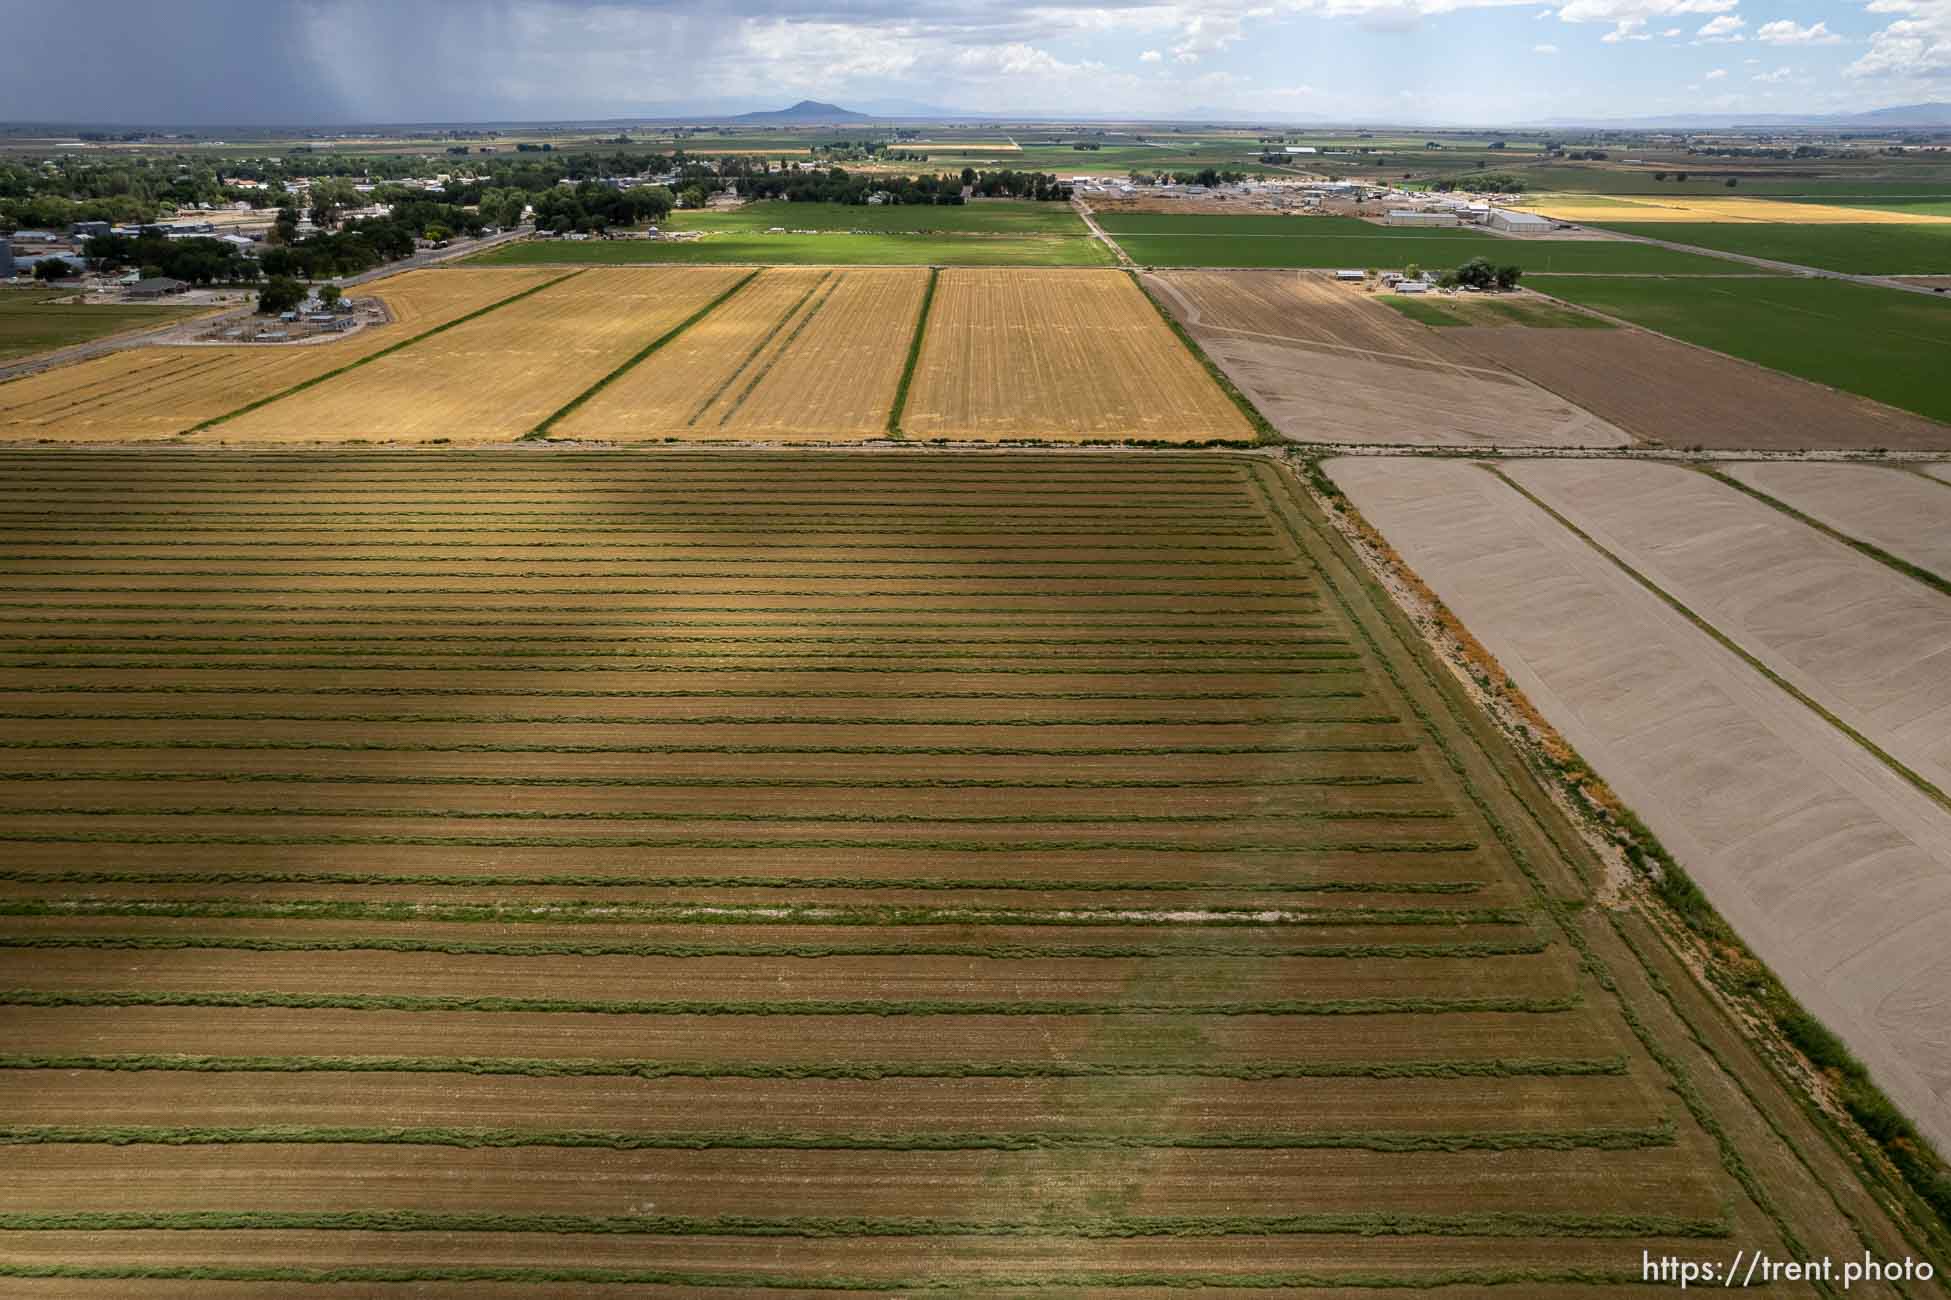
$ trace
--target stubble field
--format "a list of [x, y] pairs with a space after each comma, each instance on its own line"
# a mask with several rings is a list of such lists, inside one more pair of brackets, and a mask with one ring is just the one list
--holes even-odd
[[1120, 272], [1055, 272], [948, 270], [940, 275], [902, 424], [919, 437], [1084, 439], [1108, 437], [1250, 441], [1254, 434], [1249, 422], [1177, 338], [1129, 276]]
[[0, 1198], [0, 1275], [65, 1296], [191, 1280], [227, 1295], [366, 1294], [445, 1281], [514, 1296], [625, 1283], [754, 1291], [1435, 1287], [1568, 1295], [1637, 1282], [1642, 1251], [1893, 1252], [1901, 1244], [1878, 1209], [1687, 983], [1628, 922], [1580, 907], [1597, 871], [1280, 469], [1234, 456], [560, 454], [12, 456], [0, 502], [0, 838], [0, 1089], [10, 1154]]
[[0, 439], [123, 442], [179, 434], [464, 316], [545, 284], [560, 271], [445, 270], [408, 273], [370, 285], [361, 291], [383, 298], [395, 319], [391, 325], [363, 330], [348, 339], [318, 345], [246, 347], [213, 345], [135, 348], [0, 384]]

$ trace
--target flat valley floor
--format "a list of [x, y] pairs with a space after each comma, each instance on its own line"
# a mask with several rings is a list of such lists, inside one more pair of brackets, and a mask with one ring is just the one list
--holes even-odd
[[0, 1108], [0, 1289], [13, 1296], [541, 1296], [913, 1291], [1248, 1295], [1286, 1286], [1368, 1294], [1586, 1296], [1639, 1287], [1642, 1256], [1902, 1257], [1916, 1248], [1636, 912], [1598, 901], [1600, 869], [1288, 475], [1270, 458], [1222, 453], [89, 453], [7, 454], [0, 482]]

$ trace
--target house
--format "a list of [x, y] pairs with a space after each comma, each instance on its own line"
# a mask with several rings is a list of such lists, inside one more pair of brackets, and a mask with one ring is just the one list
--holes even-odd
[[80, 221], [72, 224], [70, 233], [74, 238], [81, 239], [96, 237], [105, 237], [111, 234], [112, 228], [109, 222], [102, 221]]
[[1514, 235], [1534, 235], [1549, 232], [1552, 223], [1546, 218], [1535, 214], [1493, 207], [1490, 211], [1487, 224], [1492, 228]]
[[140, 280], [126, 289], [127, 296], [139, 299], [156, 298], [181, 292], [190, 287], [187, 282], [167, 276], [160, 276]]

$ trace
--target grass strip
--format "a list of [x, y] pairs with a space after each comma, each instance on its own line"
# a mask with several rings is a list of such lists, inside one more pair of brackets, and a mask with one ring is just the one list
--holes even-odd
[[551, 288], [583, 272], [576, 270], [521, 291], [352, 361], [290, 387], [189, 427], [184, 434], [195, 434], [258, 409], [381, 359], [435, 335], [460, 326], [501, 308]]
[[265, 884], [418, 885], [442, 887], [681, 888], [734, 889], [897, 890], [943, 892], [1142, 893], [1205, 893], [1230, 891], [1288, 894], [1458, 895], [1479, 893], [1485, 886], [1477, 881], [1271, 880], [1232, 883], [1205, 878], [1178, 880], [1060, 880], [1006, 877], [889, 877], [688, 875], [656, 876], [549, 874], [452, 874], [274, 870], [132, 871], [77, 869], [52, 871], [0, 868], [0, 882], [27, 884]]
[[1299, 1234], [1439, 1237], [1720, 1238], [1732, 1231], [1726, 1220], [1645, 1214], [1518, 1213], [1412, 1214], [1356, 1213], [1349, 1214], [1065, 1217], [1009, 1220], [961, 1220], [918, 1217], [797, 1216], [789, 1218], [737, 1216], [518, 1214], [393, 1210], [329, 1212], [300, 1211], [16, 1212], [0, 1214], [0, 1231], [274, 1231], [494, 1232], [511, 1233], [819, 1238], [846, 1237], [1010, 1237], [1116, 1239], [1156, 1237], [1270, 1236]]
[[675, 339], [747, 285], [761, 273], [754, 269], [713, 300], [638, 351], [613, 370], [544, 418], [525, 438], [538, 439], [545, 437], [552, 426], [573, 412], [645, 359]]
[[1951, 580], [1928, 569], [1905, 560], [1868, 542], [1841, 531], [1762, 490], [1706, 464], [1695, 464], [1690, 467], [1721, 483], [1761, 502], [1814, 530], [1943, 595], [1951, 596]]
[[696, 745], [556, 745], [466, 742], [449, 744], [341, 741], [126, 739], [36, 741], [0, 738], [0, 750], [197, 750], [367, 752], [723, 754], [924, 755], [1054, 757], [1302, 754], [1405, 753], [1417, 751], [1415, 742], [1378, 742], [1149, 746], [1082, 746], [1065, 748], [981, 746], [746, 745], [740, 744]]
[[683, 777], [514, 777], [455, 775], [295, 773], [254, 770], [222, 771], [138, 771], [112, 769], [97, 771], [45, 770], [5, 774], [6, 783], [126, 782], [439, 786], [501, 788], [787, 789], [971, 789], [1064, 790], [1264, 788], [1315, 787], [1353, 788], [1423, 784], [1423, 778], [1415, 775], [1252, 777], [1163, 779], [1061, 778], [1052, 780], [964, 778]]
[[1500, 1014], [1556, 1015], [1583, 1005], [1579, 996], [1511, 997], [1288, 999], [1200, 1003], [1135, 1000], [1117, 1003], [1073, 1000], [934, 1000], [720, 1001], [676, 999], [627, 999], [623, 1000], [402, 995], [160, 990], [70, 990], [0, 989], [0, 1005], [23, 1007], [187, 1007], [513, 1014], [582, 1014], [628, 1016], [762, 1017], [1117, 1016], [1191, 1014], [1206, 1016], [1330, 1016]]
[[480, 821], [601, 821], [671, 823], [898, 825], [988, 825], [1011, 827], [1116, 823], [1123, 825], [1228, 825], [1246, 822], [1382, 822], [1454, 819], [1450, 809], [1300, 809], [1272, 812], [1135, 814], [1111, 811], [1094, 814], [1001, 814], [769, 813], [697, 810], [535, 809], [472, 809], [364, 807], [297, 808], [244, 805], [171, 807], [63, 806], [6, 808], [7, 816], [86, 817], [131, 816], [149, 818], [204, 817]]
[[919, 360], [940, 274], [939, 267], [931, 267], [918, 310], [908, 347], [893, 399], [885, 423], [885, 432], [892, 437], [904, 437], [901, 422]]
[[470, 1057], [325, 1056], [227, 1056], [183, 1054], [52, 1055], [0, 1054], [0, 1069], [224, 1073], [426, 1073], [502, 1077], [624, 1077], [648, 1079], [705, 1078], [874, 1081], [883, 1079], [1034, 1078], [1212, 1078], [1248, 1081], [1306, 1078], [1438, 1079], [1619, 1077], [1629, 1073], [1626, 1058], [1496, 1058], [1471, 1060], [1183, 1062], [1160, 1061], [1147, 1063], [1036, 1060], [975, 1062], [908, 1061], [791, 1063], [752, 1061], [675, 1061], [663, 1059], [581, 1059]]
[[373, 951], [462, 955], [710, 958], [719, 956], [817, 958], [865, 956], [952, 956], [1005, 960], [1053, 958], [1105, 959], [1206, 957], [1344, 959], [1462, 959], [1541, 954], [1549, 945], [1541, 938], [1440, 943], [1254, 945], [1202, 942], [1156, 944], [916, 943], [732, 943], [517, 941], [481, 941], [370, 936], [355, 938], [279, 938], [208, 935], [34, 935], [0, 935], [0, 949], [43, 950], [156, 951], [342, 952]]
[[1704, 617], [1700, 616], [1568, 518], [1494, 466], [1485, 465], [1485, 469], [1581, 541], [1719, 645], [1855, 743], [1945, 811], [1951, 813], [1951, 796], [1925, 777], [1911, 769], [1750, 652]]
[[895, 849], [903, 852], [1020, 853], [1118, 851], [1198, 855], [1219, 854], [1444, 854], [1473, 852], [1482, 846], [1474, 839], [1407, 841], [1332, 841], [1274, 844], [1255, 841], [1220, 844], [1121, 839], [929, 840], [925, 841], [832, 837], [751, 838], [695, 836], [674, 837], [537, 835], [528, 836], [381, 834], [260, 834], [221, 832], [76, 831], [57, 832], [0, 830], [0, 843], [63, 844], [155, 844], [267, 846], [329, 845], [352, 846], [414, 845], [507, 848], [820, 849]]
[[911, 1277], [711, 1271], [573, 1266], [374, 1266], [311, 1267], [296, 1265], [140, 1265], [0, 1263], [0, 1277], [91, 1280], [184, 1280], [289, 1283], [301, 1285], [419, 1283], [501, 1283], [549, 1286], [658, 1285], [762, 1291], [770, 1290], [899, 1293], [1033, 1292], [1054, 1289], [1083, 1289], [1089, 1293], [1128, 1288], [1195, 1290], [1213, 1288], [1272, 1290], [1361, 1288], [1416, 1291], [1462, 1286], [1539, 1287], [1585, 1285], [1633, 1285], [1641, 1279], [1640, 1269], [1536, 1268], [1461, 1269], [1401, 1274], [1344, 1271], [1239, 1273], [1195, 1272], [1130, 1273], [1045, 1271], [1033, 1277], [930, 1274]]
[[113, 712], [69, 710], [32, 713], [0, 710], [0, 721], [88, 721], [349, 722], [462, 726], [524, 724], [592, 726], [691, 727], [807, 726], [894, 729], [911, 727], [1072, 728], [1186, 727], [1191, 728], [1275, 727], [1308, 725], [1375, 725], [1400, 723], [1403, 719], [1394, 714], [1253, 715], [1229, 718], [1169, 717], [869, 717], [838, 715], [647, 715], [467, 713], [303, 713], [254, 710]]
[[1283, 445], [1286, 441], [1224, 370], [1216, 363], [1178, 319], [1153, 293], [1139, 272], [1133, 270], [1127, 272], [1162, 320], [1191, 355], [1197, 359], [1209, 376], [1242, 414], [1254, 431], [1258, 445]]
[[204, 899], [192, 901], [99, 898], [66, 900], [0, 899], [0, 917], [152, 917], [399, 921], [470, 924], [727, 925], [794, 926], [1006, 926], [1071, 927], [1164, 925], [1177, 929], [1216, 927], [1458, 926], [1526, 924], [1527, 914], [1513, 909], [1451, 908], [1337, 908], [1303, 912], [1252, 907], [1205, 906], [1166, 912], [972, 906], [789, 904], [689, 904], [563, 901], [478, 904], [321, 899], [315, 900]]
[[1630, 1151], [1674, 1146], [1677, 1136], [1671, 1123], [1638, 1127], [1492, 1131], [1281, 1131], [1141, 1134], [1023, 1130], [1004, 1132], [919, 1131], [858, 1133], [691, 1131], [668, 1132], [494, 1128], [315, 1126], [219, 1127], [0, 1125], [0, 1146], [53, 1145], [177, 1146], [284, 1144], [317, 1145], [397, 1145], [479, 1149], [538, 1147], [619, 1150], [723, 1150], [1016, 1151], [1069, 1150], [1353, 1150], [1392, 1153], [1491, 1151]]

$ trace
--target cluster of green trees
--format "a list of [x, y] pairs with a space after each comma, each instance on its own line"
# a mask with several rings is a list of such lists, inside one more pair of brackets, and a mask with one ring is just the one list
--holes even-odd
[[238, 252], [233, 246], [212, 238], [172, 239], [160, 236], [129, 236], [109, 235], [93, 237], [83, 242], [83, 254], [95, 268], [107, 271], [138, 269], [145, 277], [168, 276], [197, 285], [253, 281], [261, 273], [257, 261]]
[[1235, 184], [1247, 179], [1247, 173], [1233, 170], [1222, 170], [1208, 167], [1195, 172], [1133, 171], [1128, 174], [1132, 183], [1145, 185], [1158, 184], [1200, 185], [1211, 187], [1223, 184]]
[[[677, 202], [669, 187], [651, 186], [620, 190], [583, 181], [572, 190], [558, 186], [532, 197], [537, 230], [600, 232], [614, 226], [629, 226], [662, 220]], [[531, 197], [516, 191], [501, 191], [494, 199], [496, 225], [511, 226], [520, 220], [521, 208]], [[484, 196], [480, 207], [484, 215], [490, 210], [490, 200]], [[704, 198], [699, 193], [696, 205], [701, 206]]]
[[1439, 282], [1443, 287], [1508, 290], [1516, 287], [1522, 275], [1522, 269], [1515, 265], [1494, 266], [1486, 259], [1478, 257], [1440, 276]]
[[[884, 193], [889, 201], [905, 204], [961, 204], [965, 186], [978, 196], [1055, 200], [1069, 199], [1070, 189], [1053, 174], [1007, 170], [983, 173], [967, 167], [958, 175], [953, 173], [910, 177], [854, 174], [837, 167], [823, 170], [772, 173], [752, 172], [738, 178], [741, 193], [753, 198], [863, 205], [876, 192]], [[726, 178], [717, 178], [720, 188]]]
[[1484, 192], [1521, 193], [1526, 189], [1526, 182], [1521, 176], [1508, 172], [1482, 172], [1453, 177], [1448, 177], [1435, 180], [1430, 183], [1430, 189], [1440, 192], [1449, 192], [1457, 190]]

